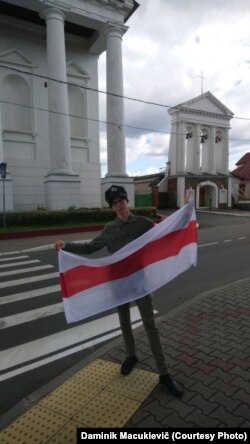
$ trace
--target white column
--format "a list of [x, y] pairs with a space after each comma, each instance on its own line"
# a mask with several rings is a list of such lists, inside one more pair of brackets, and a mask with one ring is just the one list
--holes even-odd
[[222, 158], [222, 173], [227, 174], [229, 174], [229, 130], [225, 128], [224, 133], [223, 143]]
[[124, 32], [123, 28], [113, 26], [109, 25], [106, 30], [106, 40], [107, 58], [106, 62], [107, 82], [107, 141], [108, 171], [106, 177], [113, 176], [127, 176], [126, 171], [125, 135], [124, 130], [124, 119], [123, 78], [122, 55], [122, 37]]
[[129, 203], [132, 208], [134, 205], [134, 183], [133, 178], [128, 176], [126, 172], [125, 132], [124, 127], [123, 71], [122, 62], [122, 37], [126, 27], [120, 27], [109, 24], [105, 30], [106, 36], [106, 57], [107, 89], [107, 146], [108, 170], [106, 176], [101, 182], [102, 206], [107, 206], [105, 199], [105, 191], [113, 184], [119, 185], [124, 187], [128, 193]]
[[185, 177], [178, 177], [177, 180], [177, 207], [179, 208], [183, 206], [184, 205], [185, 193]]
[[47, 50], [48, 78], [49, 120], [50, 152], [51, 161], [50, 170], [45, 178], [45, 200], [47, 209], [54, 210], [66, 209], [72, 206], [78, 207], [82, 206], [81, 195], [81, 182], [79, 176], [72, 171], [70, 137], [68, 94], [67, 87], [65, 42], [64, 25], [65, 15], [61, 10], [52, 7], [44, 9], [44, 16], [46, 20], [47, 28]]
[[193, 172], [196, 174], [200, 174], [201, 170], [200, 172], [200, 126], [199, 124], [195, 124], [194, 126], [193, 137]]
[[0, 163], [4, 161], [3, 143], [2, 132], [2, 125], [1, 112], [1, 108], [0, 110]]
[[46, 20], [47, 28], [47, 53], [48, 77], [56, 80], [48, 80], [49, 108], [50, 112], [49, 117], [50, 149], [51, 161], [51, 173], [57, 173], [72, 174], [70, 143], [69, 110], [68, 101], [67, 85], [65, 44], [64, 25], [65, 15], [61, 10], [54, 8], [48, 8], [44, 10], [44, 16]]
[[[7, 169], [5, 181], [0, 177], [0, 211], [3, 211], [3, 195], [4, 193], [5, 203], [5, 210], [8, 211], [13, 211], [13, 184], [11, 176], [9, 172], [8, 171], [8, 166], [7, 164]], [[2, 129], [1, 108], [0, 111], [0, 163], [4, 162], [3, 140], [2, 131]]]
[[183, 122], [179, 122], [178, 127], [178, 131], [177, 138], [178, 142], [177, 149], [177, 173], [184, 173], [185, 171], [185, 123]]
[[192, 137], [188, 138], [186, 141], [186, 171], [191, 173], [193, 172], [194, 156], [194, 144], [193, 129], [192, 131]]
[[169, 152], [168, 156], [170, 163], [170, 175], [174, 175], [176, 174], [177, 158], [177, 135], [178, 127], [176, 122], [171, 124], [171, 130], [169, 148]]
[[210, 129], [209, 144], [209, 173], [214, 174], [216, 173], [215, 162], [215, 156], [216, 142], [215, 144], [216, 131], [215, 127], [211, 127]]

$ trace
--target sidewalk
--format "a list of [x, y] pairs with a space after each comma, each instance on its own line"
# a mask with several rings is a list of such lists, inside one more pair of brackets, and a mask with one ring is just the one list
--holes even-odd
[[[201, 294], [157, 320], [168, 362], [170, 371], [185, 388], [183, 400], [176, 399], [159, 387], [155, 366], [143, 327], [136, 328], [135, 333], [139, 362], [131, 374], [126, 377], [120, 376], [120, 363], [124, 359], [123, 344], [121, 337], [104, 346], [66, 373], [31, 395], [0, 419], [0, 427], [4, 429], [0, 434], [1, 444], [65, 443], [70, 444], [76, 442], [76, 427], [127, 427], [134, 428], [221, 427], [233, 427], [237, 428], [250, 427], [250, 410], [249, 406], [250, 392], [249, 378], [250, 362], [249, 352], [250, 344], [250, 308], [249, 299], [250, 277], [229, 285]], [[27, 248], [27, 238], [25, 242]]]

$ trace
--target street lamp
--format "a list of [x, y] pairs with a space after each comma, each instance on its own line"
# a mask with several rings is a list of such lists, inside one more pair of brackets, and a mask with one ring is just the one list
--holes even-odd
[[4, 229], [6, 227], [5, 212], [5, 181], [7, 168], [7, 164], [6, 162], [2, 162], [1, 164], [0, 162], [0, 174], [3, 181], [3, 225]]

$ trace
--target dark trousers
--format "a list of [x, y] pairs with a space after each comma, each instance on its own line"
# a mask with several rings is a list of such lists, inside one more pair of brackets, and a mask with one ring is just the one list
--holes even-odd
[[[157, 368], [160, 375], [165, 375], [168, 371], [162, 346], [158, 330], [155, 321], [154, 310], [153, 303], [151, 294], [136, 300], [136, 303], [140, 312], [143, 323]], [[117, 307], [120, 323], [121, 328], [125, 345], [126, 352], [127, 356], [131, 357], [136, 354], [135, 349], [135, 343], [131, 324], [130, 313], [130, 304], [128, 303]]]

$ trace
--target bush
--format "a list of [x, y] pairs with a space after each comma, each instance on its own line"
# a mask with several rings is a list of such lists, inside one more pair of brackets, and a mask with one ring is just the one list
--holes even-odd
[[[50, 211], [45, 210], [41, 211], [32, 211], [10, 212], [6, 212], [6, 227], [23, 226], [44, 226], [70, 224], [92, 224], [105, 223], [114, 219], [114, 212], [110, 209], [70, 209], [72, 210]], [[132, 210], [133, 214], [149, 217], [152, 217], [156, 215], [156, 209], [153, 207], [148, 207], [146, 208], [136, 208]], [[1, 212], [0, 217], [0, 224], [3, 225], [3, 215]]]

